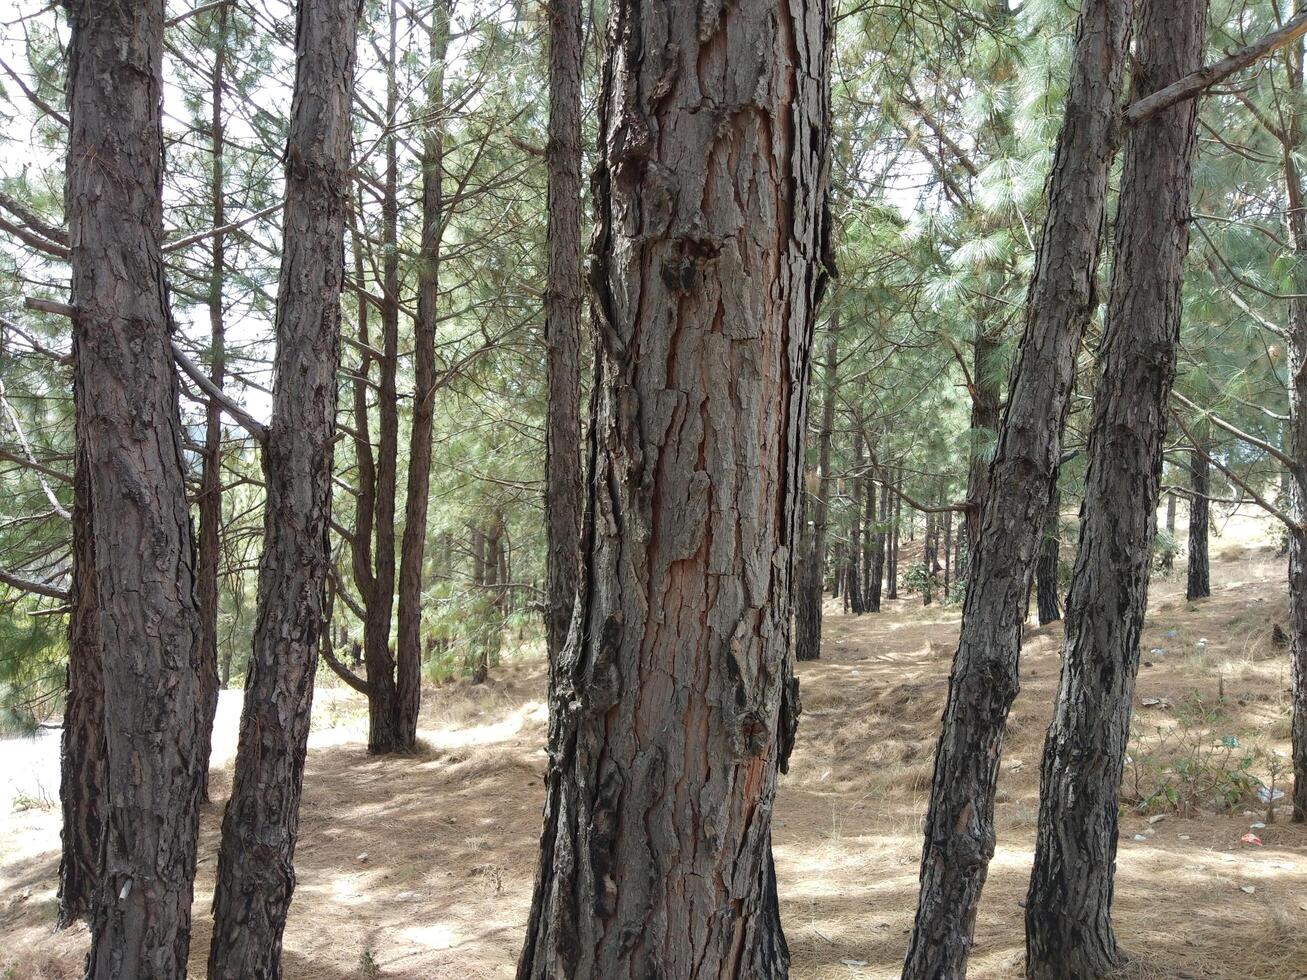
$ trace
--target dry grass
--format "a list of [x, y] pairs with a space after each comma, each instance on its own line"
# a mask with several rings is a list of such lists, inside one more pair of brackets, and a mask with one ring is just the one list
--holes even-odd
[[[544, 670], [538, 662], [505, 665], [485, 689], [452, 683], [430, 691], [424, 709], [424, 748], [415, 758], [374, 760], [362, 752], [360, 706], [347, 697], [323, 703], [309, 756], [297, 867], [299, 886], [286, 937], [287, 980], [363, 978], [483, 978], [511, 976], [529, 902], [541, 805]], [[897, 977], [914, 908], [921, 823], [956, 628], [956, 612], [900, 602], [880, 615], [846, 619], [830, 607], [823, 660], [802, 668], [805, 713], [791, 775], [782, 781], [775, 826], [776, 857], [795, 980]], [[1281, 821], [1261, 831], [1264, 847], [1240, 846], [1238, 839], [1264, 813], [1169, 813], [1155, 825], [1133, 812], [1122, 819], [1115, 916], [1121, 941], [1138, 955], [1123, 977], [1283, 980], [1307, 977], [1307, 829]], [[1186, 730], [1205, 743], [1229, 733], [1267, 752], [1288, 747], [1285, 656], [1269, 640], [1272, 623], [1284, 621], [1283, 566], [1263, 548], [1223, 547], [1218, 541], [1212, 600], [1185, 604], [1179, 580], [1156, 580], [1137, 695], [1169, 701], [1171, 708], [1140, 708], [1134, 751], [1147, 751], [1149, 732]], [[999, 786], [997, 850], [979, 916], [972, 978], [1018, 977], [1022, 962], [1022, 909], [1036, 820], [1039, 752], [1057, 679], [1059, 628], [1030, 630]], [[50, 933], [57, 862], [57, 813], [34, 809], [0, 815], [0, 979], [57, 980], [79, 976], [86, 930]], [[202, 976], [220, 805], [213, 804], [204, 811], [192, 975]], [[230, 774], [218, 772], [214, 794], [225, 793]], [[1215, 710], [1194, 715], [1195, 698]]]

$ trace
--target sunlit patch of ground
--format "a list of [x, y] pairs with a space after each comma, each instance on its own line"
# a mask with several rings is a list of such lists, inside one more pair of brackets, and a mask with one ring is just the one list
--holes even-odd
[[[518, 663], [500, 668], [485, 688], [449, 685], [427, 692], [423, 751], [413, 758], [373, 760], [363, 751], [364, 711], [352, 693], [319, 697], [306, 776], [296, 897], [286, 935], [285, 976], [290, 980], [390, 977], [471, 979], [512, 976], [530, 898], [540, 817], [545, 723], [543, 665]], [[957, 610], [918, 607], [904, 599], [877, 616], [845, 617], [829, 602], [823, 660], [801, 668], [805, 712], [791, 774], [781, 782], [774, 845], [795, 980], [897, 977], [914, 910], [921, 821], [931, 776], [931, 759], [957, 627]], [[1262, 847], [1239, 844], [1253, 822], [1266, 822], [1265, 807], [1189, 816], [1155, 805], [1123, 817], [1117, 876], [1116, 919], [1121, 942], [1140, 957], [1133, 976], [1281, 980], [1307, 976], [1307, 828], [1280, 820], [1258, 831]], [[1252, 529], [1233, 524], [1214, 543], [1213, 598], [1186, 604], [1182, 575], [1155, 579], [1135, 707], [1136, 723], [1127, 791], [1162, 777], [1177, 758], [1233, 737], [1263, 777], [1272, 752], [1288, 749], [1287, 659], [1269, 640], [1273, 623], [1286, 624], [1284, 566]], [[981, 907], [971, 977], [1004, 978], [1020, 976], [1024, 898], [1035, 830], [1040, 749], [1058, 674], [1059, 628], [1030, 629], [1000, 780], [997, 811], [999, 842]], [[26, 809], [0, 812], [0, 978], [78, 978], [87, 938], [83, 927], [52, 934], [59, 815], [37, 802]], [[202, 977], [221, 802], [204, 808], [191, 975]], [[230, 786], [230, 752], [220, 752], [213, 793], [220, 802]]]

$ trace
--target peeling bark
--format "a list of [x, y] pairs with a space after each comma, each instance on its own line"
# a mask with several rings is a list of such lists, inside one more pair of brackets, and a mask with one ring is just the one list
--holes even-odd
[[788, 955], [778, 913], [769, 831], [778, 768], [784, 768], [797, 714], [788, 650], [811, 337], [826, 255], [828, 13], [818, 1], [782, 5], [746, 0], [717, 8], [676, 0], [669, 6], [619, 0], [610, 6], [595, 189], [598, 222], [591, 263], [598, 368], [588, 441], [590, 461], [577, 609], [557, 670], [551, 712], [545, 818], [532, 912], [517, 975], [524, 980], [615, 980], [620, 977], [779, 978], [787, 975]]

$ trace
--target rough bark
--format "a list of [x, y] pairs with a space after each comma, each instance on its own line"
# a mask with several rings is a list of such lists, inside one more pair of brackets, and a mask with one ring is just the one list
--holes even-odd
[[1064, 120], [1047, 186], [1048, 207], [1027, 302], [1026, 320], [998, 436], [980, 530], [970, 545], [967, 594], [937, 752], [921, 862], [921, 892], [903, 976], [917, 980], [965, 974], [979, 899], [994, 846], [993, 802], [1006, 718], [1017, 691], [1021, 635], [1033, 564], [1060, 458], [1062, 430], [1074, 377], [1076, 356], [1095, 303], [1094, 289], [1105, 210], [1108, 174], [1115, 150], [1123, 71], [1132, 16], [1131, 0], [1086, 0], [1079, 17]]
[[[1192, 493], [1189, 502], [1188, 553], [1186, 593], [1186, 598], [1190, 601], [1210, 596], [1210, 574], [1208, 553], [1210, 472], [1207, 457], [1200, 452], [1191, 453], [1190, 472]], [[1204, 426], [1194, 426], [1195, 436], [1204, 431]]]
[[[62, 928], [91, 913], [99, 879], [99, 856], [105, 789], [104, 700], [101, 643], [88, 465], [84, 451], [76, 451], [72, 514], [72, 578], [67, 636], [68, 656], [65, 709], [61, 743], [61, 766], [62, 846], [59, 879], [57, 927]], [[75, 391], [76, 414], [82, 418], [86, 411]]]
[[357, 0], [333, 0], [297, 5], [295, 84], [286, 156], [283, 254], [277, 305], [272, 419], [264, 453], [266, 499], [257, 614], [245, 693], [232, 794], [224, 814], [208, 975], [212, 979], [279, 978], [282, 937], [295, 880], [293, 866], [303, 771], [318, 650], [329, 627], [326, 604], [337, 371], [339, 362], [342, 261], [349, 160]]
[[551, 714], [545, 821], [533, 906], [518, 977], [578, 980], [627, 976], [781, 978], [789, 958], [778, 914], [769, 832], [778, 766], [784, 767], [796, 719], [789, 656], [792, 575], [798, 536], [809, 347], [824, 274], [828, 14], [819, 1], [781, 5], [745, 0], [706, 13], [688, 0], [646, 9], [639, 0], [619, 0], [611, 6], [601, 96], [592, 273], [598, 369], [588, 442], [590, 460], [577, 613], [559, 664]]
[[973, 350], [971, 397], [972, 407], [970, 425], [972, 444], [969, 462], [965, 522], [966, 533], [969, 546], [973, 551], [979, 534], [985, 499], [988, 493], [991, 459], [983, 449], [991, 440], [1000, 423], [1002, 410], [999, 384], [990, 369], [990, 362], [998, 345], [982, 330], [978, 328]]
[[[201, 776], [201, 800], [208, 802], [208, 763], [220, 684], [218, 673], [218, 638], [220, 538], [222, 519], [221, 455], [222, 451], [222, 412], [217, 399], [209, 399], [206, 406], [205, 439], [201, 462], [197, 564], [197, 593], [200, 606], [204, 648], [202, 725], [199, 751], [204, 764]], [[224, 158], [225, 143], [223, 105], [228, 7], [223, 5], [214, 15], [216, 38], [211, 85], [211, 145], [210, 204], [212, 226], [216, 229], [226, 226]], [[210, 244], [210, 272], [207, 302], [210, 326], [210, 381], [221, 391], [225, 378], [225, 326], [223, 304], [225, 269], [225, 234], [213, 234]]]
[[171, 323], [162, 258], [162, 105], [163, 0], [70, 0], [66, 6], [71, 29], [67, 91], [71, 120], [65, 193], [70, 230], [76, 388], [82, 413], [77, 428], [89, 478], [103, 660], [106, 767], [99, 893], [94, 905], [88, 978], [184, 978], [189, 947], [200, 779], [202, 629], [195, 593], [194, 552], [185, 487], [177, 384], [170, 344]]
[[545, 336], [547, 348], [546, 491], [547, 593], [546, 628], [549, 663], [554, 664], [562, 652], [572, 615], [579, 571], [578, 552], [583, 492], [580, 441], [580, 334], [582, 287], [580, 263], [581, 193], [581, 103], [583, 48], [581, 0], [549, 0], [549, 138], [546, 157], [548, 172], [548, 281], [545, 300]]
[[835, 386], [838, 361], [838, 319], [834, 314], [829, 325], [825, 346], [822, 387], [822, 406], [818, 432], [818, 470], [816, 478], [806, 495], [810, 520], [804, 535], [806, 547], [799, 566], [799, 579], [796, 600], [795, 645], [796, 659], [800, 661], [814, 661], [820, 658], [820, 651], [829, 512], [831, 449], [834, 420]]
[[399, 748], [410, 751], [416, 748], [421, 697], [423, 569], [426, 544], [436, 377], [439, 281], [444, 203], [442, 183], [445, 126], [444, 87], [444, 63], [449, 42], [450, 0], [438, 0], [431, 13], [434, 21], [430, 29], [430, 73], [427, 100], [428, 121], [423, 135], [422, 178], [422, 233], [418, 269], [418, 306], [414, 326], [414, 391], [409, 448], [405, 518], [400, 555], [397, 618], [396, 676], [398, 710]]
[[1038, 622], [1041, 627], [1061, 619], [1062, 612], [1058, 578], [1060, 551], [1060, 495], [1055, 486], [1046, 519], [1044, 531], [1040, 542], [1036, 570], [1036, 599]]
[[[1041, 980], [1103, 976], [1119, 967], [1122, 959], [1111, 922], [1119, 801], [1150, 574], [1167, 424], [1167, 406], [1174, 377], [1180, 330], [1183, 269], [1189, 243], [1189, 202], [1198, 108], [1193, 100], [1162, 112], [1128, 133], [1115, 232], [1112, 284], [1099, 361], [1079, 543], [1069, 591], [1060, 687], [1044, 750], [1035, 858], [1026, 905], [1027, 976]], [[1199, 67], [1205, 46], [1207, 0], [1177, 0], [1169, 4], [1144, 3], [1138, 22], [1133, 85], [1137, 97], [1145, 97]]]

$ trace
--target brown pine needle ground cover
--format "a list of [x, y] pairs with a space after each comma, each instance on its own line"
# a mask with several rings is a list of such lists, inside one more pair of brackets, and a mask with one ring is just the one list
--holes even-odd
[[[1136, 699], [1136, 731], [1125, 786], [1133, 807], [1122, 823], [1115, 905], [1121, 942], [1140, 957], [1132, 977], [1307, 978], [1307, 827], [1288, 824], [1286, 806], [1258, 834], [1263, 846], [1239, 843], [1252, 824], [1269, 822], [1249, 777], [1269, 781], [1273, 750], [1287, 751], [1287, 659], [1270, 637], [1274, 623], [1285, 623], [1283, 562], [1263, 543], [1237, 544], [1229, 533], [1215, 544], [1212, 599], [1190, 605], [1183, 600], [1182, 565], [1171, 579], [1156, 578]], [[285, 975], [290, 980], [390, 977], [467, 979], [511, 977], [529, 902], [539, 821], [545, 723], [542, 663], [504, 665], [482, 689], [454, 683], [429, 691], [424, 709], [426, 752], [417, 758], [372, 759], [363, 750], [362, 705], [341, 691], [321, 692], [306, 775], [296, 896], [286, 934]], [[795, 978], [897, 978], [915, 900], [920, 821], [931, 774], [931, 756], [957, 624], [957, 611], [904, 599], [877, 616], [844, 617], [829, 602], [823, 661], [801, 667], [805, 712], [791, 774], [781, 782], [774, 844]], [[998, 798], [999, 843], [979, 918], [972, 977], [1018, 977], [1022, 955], [1022, 909], [1037, 813], [1038, 768], [1043, 734], [1057, 682], [1059, 627], [1028, 633], [1020, 693], [1012, 715]], [[38, 795], [10, 801], [0, 813], [0, 978], [79, 978], [87, 938], [84, 926], [53, 934], [58, 835], [58, 810]], [[221, 801], [230, 782], [230, 750], [220, 749], [213, 804], [204, 808], [191, 975], [203, 977]], [[229, 719], [219, 737], [233, 738]]]

